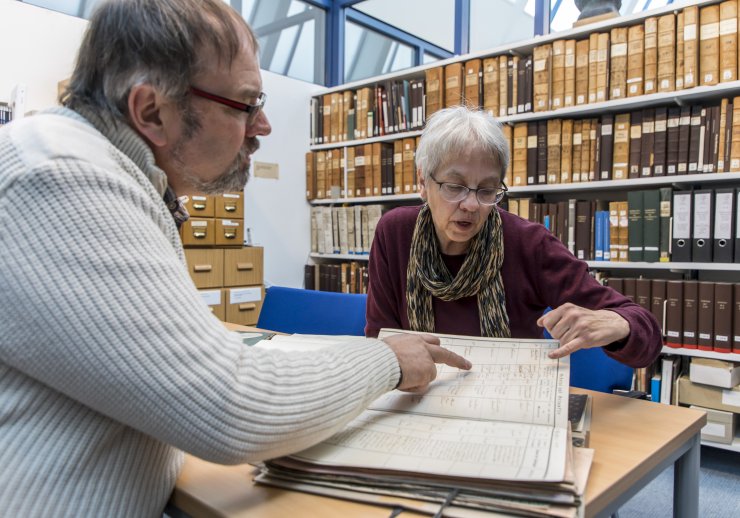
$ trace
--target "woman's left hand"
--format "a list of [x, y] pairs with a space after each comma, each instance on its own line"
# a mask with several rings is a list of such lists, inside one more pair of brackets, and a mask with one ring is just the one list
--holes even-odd
[[609, 310], [591, 310], [569, 303], [559, 306], [538, 319], [537, 325], [546, 328], [553, 338], [560, 341], [561, 346], [549, 354], [549, 358], [556, 359], [566, 356], [580, 349], [604, 346], [623, 339], [629, 335], [630, 331], [629, 323], [617, 313]]

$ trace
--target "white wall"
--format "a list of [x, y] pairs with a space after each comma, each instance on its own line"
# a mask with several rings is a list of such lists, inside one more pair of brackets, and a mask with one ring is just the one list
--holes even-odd
[[0, 32], [0, 47], [3, 59], [0, 77], [0, 101], [9, 102], [12, 88], [19, 83], [24, 83], [27, 88], [26, 111], [37, 110], [52, 106], [57, 103], [57, 83], [70, 76], [74, 65], [74, 61], [87, 21], [13, 0], [0, 0], [0, 18], [2, 25]]
[[[264, 90], [268, 93], [266, 112], [273, 126], [273, 134], [261, 140], [261, 149], [255, 154], [253, 161], [277, 163], [279, 167], [279, 180], [252, 177], [246, 189], [245, 200], [245, 226], [251, 229], [253, 243], [265, 246], [265, 283], [294, 287], [303, 287], [303, 267], [310, 251], [310, 210], [305, 198], [305, 154], [309, 149], [309, 97], [323, 87], [263, 71]], [[13, 0], [0, 0], [0, 18], [3, 22], [3, 28], [0, 32], [0, 48], [4, 57], [0, 77], [0, 101], [9, 101], [12, 88], [19, 83], [25, 83], [27, 88], [26, 110], [39, 110], [56, 104], [58, 81], [70, 77], [76, 55], [87, 21]]]

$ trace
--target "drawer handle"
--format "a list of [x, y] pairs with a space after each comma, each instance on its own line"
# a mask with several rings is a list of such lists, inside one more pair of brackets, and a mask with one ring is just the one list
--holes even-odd
[[237, 270], [241, 271], [242, 270], [250, 270], [254, 269], [254, 267], [253, 263], [237, 263]]
[[224, 206], [224, 210], [227, 212], [235, 212], [237, 209], [236, 205], [230, 204]]
[[231, 230], [229, 231], [225, 231], [224, 233], [224, 237], [227, 239], [234, 239], [236, 236], [236, 231]]
[[194, 231], [193, 233], [193, 237], [197, 239], [201, 239], [205, 238], [207, 234], [206, 231]]
[[204, 203], [193, 203], [193, 208], [196, 210], [203, 210], [206, 208], [206, 204]]
[[206, 265], [194, 265], [194, 271], [197, 272], [207, 272], [212, 271], [212, 265], [208, 264], [204, 264]]
[[238, 307], [239, 311], [246, 311], [253, 310], [257, 307], [255, 303], [243, 303], [245, 304], [240, 304]]

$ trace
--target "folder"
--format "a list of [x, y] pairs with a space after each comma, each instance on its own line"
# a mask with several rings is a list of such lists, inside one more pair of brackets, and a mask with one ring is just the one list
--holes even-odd
[[648, 311], [652, 310], [651, 309], [651, 280], [649, 279], [640, 278], [636, 280], [636, 297], [635, 302]]
[[644, 260], [644, 224], [643, 220], [644, 200], [644, 191], [630, 191], [627, 196], [628, 200], [628, 243], [629, 247], [628, 260], [631, 262], [639, 262]]
[[665, 341], [667, 346], [679, 349], [682, 345], [682, 336], [683, 324], [682, 320], [683, 314], [683, 281], [677, 280], [672, 280], [666, 282], [666, 306]]
[[735, 219], [734, 209], [735, 201], [735, 192], [733, 188], [715, 190], [715, 203], [714, 218], [713, 241], [713, 258], [714, 262], [733, 262], [733, 242]]
[[699, 284], [698, 327], [698, 349], [706, 351], [713, 351], [714, 319], [714, 283], [702, 281]]
[[643, 253], [643, 260], [647, 262], [658, 262], [660, 259], [660, 229], [661, 225], [660, 216], [661, 195], [658, 189], [647, 190], [642, 192], [643, 198]]
[[733, 308], [733, 323], [732, 346], [732, 352], [737, 354], [740, 353], [740, 283], [735, 283], [733, 286], [734, 297]]
[[683, 332], [682, 343], [684, 348], [693, 349], [697, 349], [698, 343], [698, 332], [697, 328], [698, 324], [698, 281], [692, 280], [686, 280], [683, 286]]
[[[671, 262], [690, 262], [692, 257], [691, 231], [692, 227], [692, 193], [689, 191], [674, 192], [672, 208], [673, 216], [673, 228], [671, 244]], [[740, 244], [740, 236], [736, 241]]]
[[740, 187], [735, 192], [734, 210], [735, 218], [735, 230], [733, 234], [734, 238], [734, 262], [740, 263]]
[[661, 332], [665, 336], [665, 313], [666, 281], [661, 279], [653, 279], [651, 287], [651, 311], [653, 315], [660, 324]]
[[714, 335], [713, 347], [716, 352], [728, 353], [732, 352], [732, 318], [734, 309], [733, 300], [733, 284], [726, 282], [717, 282], [714, 286], [714, 323], [713, 327]]
[[693, 262], [712, 262], [712, 257], [711, 234], [713, 218], [714, 192], [710, 189], [699, 190], [694, 191], [693, 202], [692, 245], [692, 258]]

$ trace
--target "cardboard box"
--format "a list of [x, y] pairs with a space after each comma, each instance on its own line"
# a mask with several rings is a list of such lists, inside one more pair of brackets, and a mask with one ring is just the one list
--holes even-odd
[[683, 376], [679, 378], [678, 390], [679, 389], [678, 399], [679, 403], [690, 405], [695, 405], [708, 408], [730, 412], [740, 412], [740, 387], [735, 387], [732, 389], [726, 389], [700, 384], [695, 384], [691, 382], [688, 376]]
[[732, 388], [740, 384], [740, 365], [729, 361], [703, 358], [692, 358], [690, 366], [690, 378], [691, 382], [725, 388]]
[[707, 424], [702, 428], [701, 435], [701, 439], [725, 444], [731, 444], [734, 440], [737, 418], [737, 414], [730, 412], [723, 411], [691, 405], [691, 408], [707, 412]]

